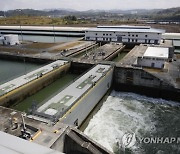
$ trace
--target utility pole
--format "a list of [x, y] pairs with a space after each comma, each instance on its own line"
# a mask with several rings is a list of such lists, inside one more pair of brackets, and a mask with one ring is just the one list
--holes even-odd
[[[21, 36], [22, 42], [23, 40], [22, 29], [20, 16], [19, 14], [19, 22], [20, 26]], [[21, 15], [22, 10], [20, 8], [19, 11]]]
[[26, 61], [24, 56], [24, 72], [25, 70], [24, 75], [26, 75]]
[[53, 24], [53, 28], [54, 40], [54, 44], [56, 42], [55, 37], [55, 31], [54, 26]]
[[6, 15], [4, 10], [4, 18], [6, 18]]

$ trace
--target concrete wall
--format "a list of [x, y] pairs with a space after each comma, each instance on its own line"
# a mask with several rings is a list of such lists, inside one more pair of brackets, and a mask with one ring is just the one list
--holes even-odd
[[118, 66], [119, 67], [115, 67], [115, 69], [113, 79], [113, 88], [117, 91], [121, 91], [134, 92], [142, 94], [153, 97], [155, 97], [178, 101], [180, 100], [180, 91], [179, 89], [175, 89], [173, 86], [162, 80], [154, 76], [147, 72], [142, 69], [131, 68], [127, 68]]
[[19, 61], [25, 62], [23, 61], [35, 63], [42, 64], [53, 62], [53, 60], [45, 59], [38, 58], [28, 57], [20, 55], [21, 56], [16, 55], [6, 54], [0, 53], [0, 59], [4, 60]]
[[68, 131], [65, 137], [64, 146], [64, 150], [63, 152], [67, 154], [99, 154], [111, 154], [113, 153], [109, 151], [102, 146], [91, 139], [78, 130], [74, 128], [73, 128], [69, 131]]
[[86, 72], [88, 70], [93, 67], [93, 64], [86, 63], [82, 63], [75, 60], [74, 59], [71, 63], [71, 67], [70, 70], [72, 73], [79, 74]]
[[27, 97], [33, 94], [50, 84], [62, 75], [66, 73], [69, 69], [70, 67], [70, 63], [67, 63], [67, 64], [56, 69], [47, 74], [46, 74], [39, 78], [27, 84], [12, 91], [6, 94], [1, 97], [0, 98], [0, 105], [7, 106], [9, 106], [13, 104], [21, 101]]

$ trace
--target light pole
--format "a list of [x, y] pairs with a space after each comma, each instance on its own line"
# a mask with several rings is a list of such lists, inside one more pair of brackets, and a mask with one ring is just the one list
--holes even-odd
[[53, 28], [54, 40], [54, 44], [56, 40], [55, 39], [55, 31], [54, 26], [53, 24]]
[[[19, 22], [20, 26], [21, 36], [22, 42], [23, 40], [22, 29], [20, 16], [19, 14]], [[19, 12], [22, 12], [21, 8], [20, 10], [19, 8]]]
[[4, 10], [4, 18], [6, 18], [6, 15]]
[[24, 56], [24, 75], [26, 75], [26, 61]]

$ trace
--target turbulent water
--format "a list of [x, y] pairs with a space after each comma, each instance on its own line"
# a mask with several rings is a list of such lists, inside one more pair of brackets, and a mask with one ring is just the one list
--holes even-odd
[[[100, 110], [93, 116], [84, 132], [87, 135], [92, 138], [96, 141], [101, 144], [109, 150], [115, 153], [122, 153], [145, 154], [175, 154], [180, 153], [180, 135], [180, 105], [176, 102], [167, 101], [160, 99], [155, 99], [139, 95], [132, 93], [128, 93], [116, 92], [114, 90], [103, 104]], [[135, 135], [135, 139], [134, 144], [128, 146], [124, 145], [124, 137], [127, 133]], [[155, 141], [151, 143], [150, 139], [154, 139]], [[172, 137], [174, 142], [169, 142]], [[158, 138], [162, 138], [161, 142]], [[166, 142], [163, 140], [167, 138]]]

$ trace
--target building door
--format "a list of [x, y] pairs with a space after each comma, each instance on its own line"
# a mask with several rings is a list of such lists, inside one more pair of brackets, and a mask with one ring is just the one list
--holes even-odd
[[151, 63], [151, 67], [153, 67], [154, 69], [155, 63]]
[[156, 40], [155, 39], [154, 44], [158, 44], [158, 40]]
[[117, 36], [117, 42], [122, 42], [122, 36]]

